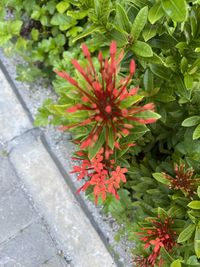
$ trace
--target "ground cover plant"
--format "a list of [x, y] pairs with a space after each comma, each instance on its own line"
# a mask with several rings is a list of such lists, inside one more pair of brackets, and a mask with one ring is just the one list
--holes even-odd
[[[1, 18], [5, 17], [5, 6], [12, 15], [9, 20], [0, 22], [0, 43], [5, 46], [6, 51], [15, 48], [20, 51], [24, 48], [23, 54], [32, 71], [19, 67], [19, 78], [31, 80], [41, 72], [51, 79], [59, 98], [57, 104], [48, 98], [40, 109], [34, 124], [40, 126], [49, 123], [57, 126], [64, 131], [71, 131], [77, 150], [73, 158], [77, 163], [72, 172], [77, 174], [80, 185], [80, 191], [84, 191], [97, 204], [104, 205], [104, 212], [110, 212], [123, 225], [116, 239], [125, 233], [135, 244], [133, 255], [133, 266], [164, 266], [169, 267], [200, 266], [200, 140], [200, 2], [182, 0], [176, 1], [164, 0], [82, 1], [35, 1], [27, 8], [26, 1], [6, 1], [1, 3]], [[38, 66], [43, 68], [38, 70]]]

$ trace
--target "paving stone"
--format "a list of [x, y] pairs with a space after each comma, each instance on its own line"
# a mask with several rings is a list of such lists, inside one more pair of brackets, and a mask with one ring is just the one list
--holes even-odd
[[47, 261], [40, 266], [41, 267], [69, 267], [71, 266], [67, 264], [63, 259], [58, 256], [55, 257]]
[[[17, 183], [17, 178], [13, 170], [12, 171], [12, 167], [7, 157], [0, 156], [0, 196], [2, 196], [9, 190], [14, 187]], [[0, 152], [1, 154], [1, 150]]]
[[107, 267], [116, 266], [111, 257], [97, 233], [92, 226], [89, 220], [82, 210], [79, 204], [72, 193], [55, 164], [39, 139], [34, 141], [27, 136], [23, 136], [23, 140], [13, 149], [10, 155], [10, 158], [19, 176], [21, 177], [34, 198], [41, 213], [45, 218], [52, 230], [73, 259], [73, 263], [75, 267], [100, 267], [105, 266]]
[[33, 127], [32, 126], [26, 114], [14, 93], [11, 88], [9, 84], [1, 70], [0, 71], [0, 142], [5, 142], [20, 134], [29, 129]]
[[[7, 244], [0, 245], [0, 266], [13, 267], [37, 267], [39, 266], [48, 259], [52, 258], [56, 253], [54, 245], [45, 227], [40, 224], [42, 223], [33, 223], [20, 234], [13, 239], [6, 243]], [[55, 267], [60, 267], [59, 265]]]
[[34, 220], [38, 217], [37, 216], [34, 210], [27, 199], [26, 199], [24, 194], [21, 189], [17, 189], [16, 191], [10, 192], [4, 196], [0, 198], [0, 243], [15, 235], [22, 229], [28, 225]]

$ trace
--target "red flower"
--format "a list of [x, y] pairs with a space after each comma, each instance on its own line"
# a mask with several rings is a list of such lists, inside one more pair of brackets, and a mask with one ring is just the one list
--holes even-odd
[[126, 78], [122, 78], [118, 81], [117, 77], [120, 67], [120, 63], [123, 57], [123, 50], [117, 57], [116, 53], [117, 49], [116, 44], [113, 40], [110, 46], [110, 58], [103, 59], [102, 52], [99, 52], [98, 59], [100, 67], [98, 72], [96, 71], [91, 58], [90, 52], [85, 44], [82, 45], [82, 49], [84, 54], [87, 59], [88, 63], [85, 68], [82, 68], [80, 64], [73, 58], [72, 63], [85, 80], [87, 85], [86, 88], [78, 84], [78, 82], [65, 72], [56, 70], [55, 71], [59, 76], [65, 79], [74, 86], [75, 86], [80, 95], [80, 102], [77, 104], [67, 109], [65, 112], [72, 113], [83, 110], [88, 112], [88, 118], [79, 122], [61, 127], [62, 130], [67, 130], [78, 126], [82, 126], [90, 124], [92, 128], [86, 139], [80, 141], [81, 149], [83, 149], [93, 145], [105, 128], [105, 135], [106, 151], [108, 148], [109, 133], [112, 132], [116, 148], [119, 148], [118, 140], [124, 135], [128, 135], [134, 126], [133, 121], [142, 124], [147, 124], [155, 122], [156, 118], [145, 118], [137, 117], [137, 115], [148, 110], [154, 110], [154, 104], [150, 103], [143, 106], [139, 106], [139, 100], [131, 106], [126, 108], [123, 107], [124, 102], [123, 101], [137, 94], [138, 88], [127, 89], [128, 85], [132, 78], [135, 71], [135, 64], [134, 60], [131, 60], [130, 65], [130, 73]]
[[191, 168], [185, 170], [185, 165], [182, 163], [178, 166], [176, 163], [174, 171], [175, 173], [175, 178], [165, 173], [163, 173], [164, 177], [170, 181], [170, 185], [169, 187], [173, 189], [180, 190], [187, 196], [191, 197], [191, 198], [196, 194], [196, 190], [199, 183], [200, 183], [200, 179], [198, 178], [193, 178], [194, 176], [194, 170]]
[[[153, 251], [148, 258], [148, 261], [150, 265], [154, 266], [160, 255], [160, 251], [161, 247], [163, 247], [168, 251], [170, 251], [174, 246], [176, 244], [175, 239], [176, 232], [173, 231], [171, 227], [173, 223], [173, 220], [169, 217], [166, 218], [164, 222], [159, 219], [159, 216], [156, 220], [152, 220], [151, 223], [152, 223], [152, 227], [143, 227], [141, 230], [143, 231], [138, 234], [142, 235], [141, 240], [145, 243], [144, 248], [146, 249], [150, 247], [154, 250]], [[160, 259], [159, 264], [161, 264], [162, 260], [163, 259]]]
[[136, 267], [152, 267], [152, 266], [149, 262], [148, 257], [139, 256], [135, 256], [133, 261], [136, 265]]
[[[91, 161], [87, 159], [82, 159], [82, 164], [79, 166], [74, 166], [72, 173], [79, 173], [78, 180], [85, 178], [88, 178], [84, 185], [78, 189], [78, 192], [86, 190], [89, 186], [93, 186], [93, 191], [96, 205], [98, 202], [98, 198], [100, 195], [103, 201], [106, 199], [106, 194], [109, 193], [113, 194], [118, 200], [119, 198], [117, 191], [120, 187], [120, 182], [126, 182], [125, 174], [127, 171], [126, 167], [121, 169], [118, 165], [114, 171], [114, 160], [110, 160], [105, 158], [104, 148], [101, 148], [97, 154]], [[79, 154], [80, 156], [80, 151]]]

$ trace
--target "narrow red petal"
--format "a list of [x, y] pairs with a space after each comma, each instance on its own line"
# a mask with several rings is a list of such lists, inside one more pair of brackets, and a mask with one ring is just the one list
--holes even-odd
[[115, 41], [112, 41], [110, 47], [110, 55], [115, 55], [117, 50], [117, 46]]

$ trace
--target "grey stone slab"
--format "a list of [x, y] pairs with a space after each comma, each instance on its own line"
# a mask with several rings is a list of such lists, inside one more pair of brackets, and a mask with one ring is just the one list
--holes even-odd
[[[9, 162], [8, 157], [6, 157], [0, 156], [0, 196], [3, 196], [6, 192], [12, 188], [17, 184], [17, 180], [18, 180], [14, 172], [10, 163]], [[1, 154], [1, 150], [0, 152]]]
[[8, 141], [14, 137], [19, 135], [25, 131], [32, 128], [33, 127], [30, 122], [24, 110], [19, 102], [10, 85], [1, 70], [0, 71], [0, 142], [4, 142]]
[[12, 191], [7, 194], [3, 197], [1, 195], [0, 200], [0, 243], [1, 243], [11, 237], [16, 235], [19, 231], [28, 225], [37, 218], [37, 215], [29, 202], [25, 197], [24, 192], [23, 194], [22, 190], [18, 189], [19, 190]]
[[24, 136], [22, 142], [17, 144], [10, 154], [10, 158], [18, 174], [23, 180], [35, 200], [38, 208], [51, 228], [51, 230], [56, 236], [73, 260], [74, 267], [100, 267], [104, 266], [108, 267], [112, 267], [116, 266], [113, 260], [96, 231], [93, 227], [69, 188], [55, 164], [39, 139], [34, 141]]
[[54, 245], [46, 229], [42, 224], [38, 222], [39, 223], [34, 223], [27, 228], [21, 233], [13, 239], [5, 244], [0, 245], [0, 266], [13, 267], [37, 267], [47, 260], [53, 257], [56, 253]]
[[41, 265], [40, 267], [70, 267], [70, 265], [65, 262], [64, 259], [63, 259], [58, 256], [57, 256], [53, 258], [52, 258]]

